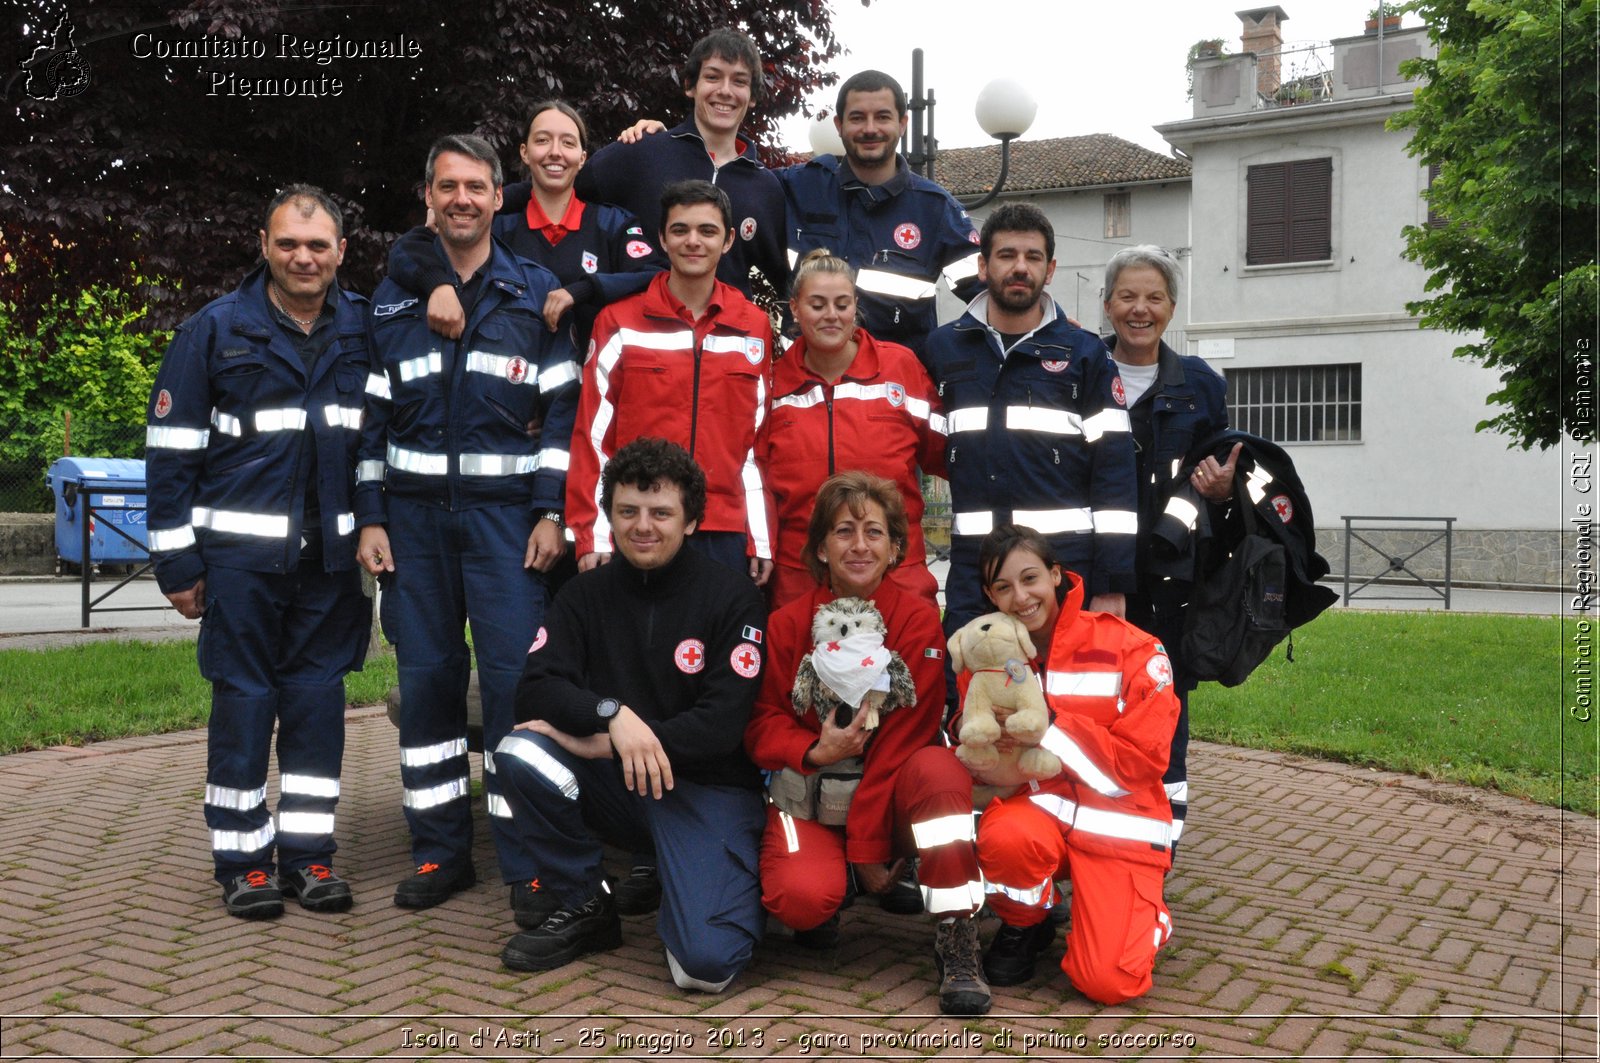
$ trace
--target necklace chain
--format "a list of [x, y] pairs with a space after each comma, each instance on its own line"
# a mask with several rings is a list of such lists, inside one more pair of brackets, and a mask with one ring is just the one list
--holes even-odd
[[306, 331], [315, 325], [317, 319], [315, 315], [310, 319], [302, 319], [287, 310], [278, 291], [277, 282], [274, 280], [269, 282], [269, 293], [276, 308]]

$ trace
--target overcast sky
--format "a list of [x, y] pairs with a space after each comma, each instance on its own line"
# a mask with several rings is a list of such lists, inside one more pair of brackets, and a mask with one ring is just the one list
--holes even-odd
[[[937, 98], [936, 131], [941, 148], [973, 146], [991, 142], [972, 115], [978, 92], [993, 78], [1008, 77], [1024, 82], [1039, 103], [1038, 115], [1026, 136], [1033, 139], [1107, 132], [1169, 155], [1170, 147], [1150, 127], [1190, 116], [1185, 65], [1188, 48], [1199, 39], [1221, 37], [1238, 53], [1241, 22], [1234, 13], [1250, 6], [1221, 0], [1016, 0], [993, 4], [976, 0], [875, 0], [866, 8], [856, 0], [833, 0], [835, 30], [847, 51], [834, 66], [843, 76], [865, 67], [885, 70], [911, 89], [911, 49], [923, 48], [925, 81]], [[1286, 45], [1362, 34], [1366, 15], [1378, 0], [1289, 0], [1280, 5], [1289, 17], [1282, 30]], [[806, 119], [796, 117], [783, 125], [783, 141], [794, 150], [809, 150]], [[808, 102], [832, 110], [835, 90], [829, 89]], [[1419, 25], [1416, 15], [1408, 15], [1404, 26]]]

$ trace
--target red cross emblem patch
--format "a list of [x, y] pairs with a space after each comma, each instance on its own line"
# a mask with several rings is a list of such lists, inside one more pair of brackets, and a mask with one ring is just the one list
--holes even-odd
[[631, 240], [626, 245], [626, 253], [632, 258], [637, 259], [649, 256], [652, 252], [652, 246], [642, 240]]
[[1148, 675], [1156, 684], [1158, 689], [1169, 685], [1174, 681], [1170, 661], [1167, 656], [1159, 654], [1151, 657], [1147, 663], [1146, 670]]
[[506, 377], [512, 384], [520, 384], [527, 378], [529, 369], [528, 362], [519, 355], [510, 359], [506, 368]]
[[1119, 406], [1126, 406], [1125, 391], [1120, 376], [1114, 379], [1111, 388], [1112, 394], [1114, 399]]
[[582, 267], [585, 272], [593, 274], [597, 272], [598, 268], [598, 260], [596, 255], [590, 251], [584, 251], [582, 257]]
[[529, 654], [536, 652], [546, 644], [547, 638], [547, 631], [545, 627], [541, 626], [538, 631], [535, 638], [528, 651]]
[[752, 217], [747, 217], [741, 222], [739, 231], [740, 237], [747, 242], [753, 239], [757, 230], [757, 221]]
[[171, 411], [173, 403], [169, 390], [163, 389], [158, 394], [153, 408], [154, 416], [158, 418], [165, 418]]
[[912, 250], [920, 245], [922, 237], [919, 227], [912, 222], [904, 222], [897, 226], [894, 232], [894, 238], [898, 246], [906, 250]]
[[1271, 499], [1271, 504], [1282, 523], [1286, 525], [1291, 522], [1294, 512], [1292, 501], [1287, 495], [1280, 494]]
[[730, 657], [730, 663], [735, 672], [743, 678], [755, 678], [759, 673], [761, 665], [761, 656], [757, 647], [748, 642], [742, 642], [734, 648]]
[[705, 648], [703, 642], [697, 639], [690, 638], [680, 642], [674, 651], [674, 661], [679, 670], [686, 674], [695, 674], [703, 670], [705, 666]]
[[1041, 362], [1041, 366], [1047, 371], [1053, 373], [1060, 373], [1064, 371], [1068, 368], [1069, 364], [1068, 360], [1046, 360]]
[[897, 383], [889, 383], [886, 387], [886, 392], [887, 398], [891, 406], [898, 408], [904, 405], [905, 399], [905, 390], [903, 386]]

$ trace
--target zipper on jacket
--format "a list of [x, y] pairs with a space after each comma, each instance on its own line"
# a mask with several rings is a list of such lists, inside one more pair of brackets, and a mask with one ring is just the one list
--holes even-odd
[[835, 474], [834, 408], [833, 403], [833, 385], [827, 383], [824, 394], [827, 415], [827, 464], [829, 478]]
[[694, 348], [693, 382], [691, 410], [691, 422], [688, 452], [692, 458], [696, 452], [697, 425], [698, 419], [703, 340], [696, 338]]

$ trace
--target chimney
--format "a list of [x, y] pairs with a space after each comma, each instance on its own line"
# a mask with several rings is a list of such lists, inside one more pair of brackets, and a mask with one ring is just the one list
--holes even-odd
[[1270, 99], [1275, 95], [1280, 85], [1281, 73], [1279, 51], [1282, 45], [1281, 24], [1290, 18], [1281, 7], [1250, 9], [1236, 12], [1242, 23], [1241, 43], [1243, 52], [1256, 54], [1259, 58], [1257, 68], [1257, 90], [1260, 95]]

